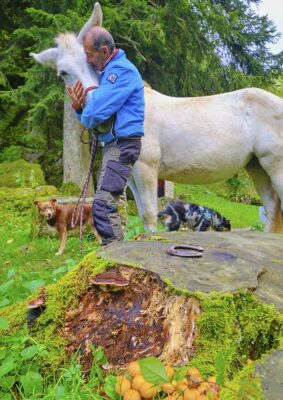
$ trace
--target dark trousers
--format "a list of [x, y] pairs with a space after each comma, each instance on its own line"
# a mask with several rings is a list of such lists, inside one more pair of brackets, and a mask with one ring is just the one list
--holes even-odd
[[94, 226], [102, 238], [102, 245], [106, 245], [112, 242], [123, 240], [123, 234], [120, 217], [118, 213], [118, 208], [119, 196], [123, 193], [130, 175], [132, 167], [140, 155], [141, 147], [141, 139], [118, 139], [105, 145], [102, 150], [102, 161], [98, 175], [98, 182], [93, 204], [93, 216]]

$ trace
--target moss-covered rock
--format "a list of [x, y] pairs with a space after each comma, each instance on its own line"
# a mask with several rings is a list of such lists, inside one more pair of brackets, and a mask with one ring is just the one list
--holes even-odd
[[25, 187], [34, 188], [38, 186], [46, 184], [43, 172], [39, 164], [29, 163], [22, 159], [10, 162], [4, 162], [0, 164], [0, 187]]
[[73, 182], [66, 182], [68, 183], [63, 183], [60, 189], [60, 193], [64, 196], [79, 196], [81, 192], [81, 190], [77, 184]]
[[2, 210], [6, 210], [11, 211], [19, 215], [30, 213], [32, 209], [33, 203], [35, 199], [45, 199], [54, 196], [58, 193], [57, 189], [53, 186], [39, 186], [35, 188], [22, 187], [24, 188], [8, 188], [0, 187], [0, 199]]

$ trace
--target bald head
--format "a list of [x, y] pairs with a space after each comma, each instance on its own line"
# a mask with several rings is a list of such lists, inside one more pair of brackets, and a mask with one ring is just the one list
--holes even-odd
[[107, 46], [108, 49], [111, 54], [115, 47], [115, 45], [114, 40], [112, 36], [106, 29], [99, 26], [94, 26], [87, 31], [83, 39], [84, 43], [86, 43], [91, 44], [91, 45], [95, 50], [99, 50], [101, 46]]

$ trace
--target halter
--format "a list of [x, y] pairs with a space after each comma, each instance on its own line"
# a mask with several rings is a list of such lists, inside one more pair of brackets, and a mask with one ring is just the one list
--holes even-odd
[[83, 103], [85, 107], [85, 105], [86, 97], [88, 92], [90, 91], [98, 88], [98, 86], [90, 86], [86, 88], [84, 92], [83, 99]]
[[72, 215], [71, 223], [71, 227], [74, 228], [77, 224], [77, 223], [79, 219], [80, 233], [80, 254], [82, 254], [82, 246], [83, 224], [83, 213], [88, 187], [93, 166], [97, 144], [97, 138], [95, 134], [93, 132], [90, 142], [84, 142], [82, 139], [82, 135], [86, 128], [84, 128], [81, 133], [81, 139], [82, 143], [87, 144], [89, 144], [92, 140], [90, 159], [88, 172], [85, 183], [79, 197], [73, 212]]

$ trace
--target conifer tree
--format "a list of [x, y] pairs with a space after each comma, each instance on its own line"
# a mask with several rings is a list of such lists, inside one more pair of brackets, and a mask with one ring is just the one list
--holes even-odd
[[[116, 41], [117, 46], [123, 48], [131, 60], [136, 64], [145, 80], [162, 93], [175, 96], [195, 96], [218, 93], [248, 86], [265, 87], [281, 75], [282, 69], [283, 53], [274, 56], [268, 49], [268, 45], [276, 40], [278, 35], [272, 21], [267, 16], [259, 16], [255, 9], [261, 0], [149, 0], [135, 0], [119, 1], [119, 8], [116, 0], [103, 0], [101, 4], [104, 16], [104, 26], [111, 31]], [[69, 31], [78, 32], [91, 13], [94, 0], [63, 0], [59, 2], [54, 0], [2, 0], [0, 6], [1, 29], [0, 42], [1, 57], [0, 62], [0, 162], [2, 149], [12, 145], [23, 146], [45, 156], [39, 159], [44, 164], [48, 179], [48, 163], [53, 167], [62, 155], [63, 92], [64, 86], [54, 72], [35, 63], [29, 55], [30, 51], [38, 52], [46, 48], [54, 46], [54, 37], [60, 32]]]

